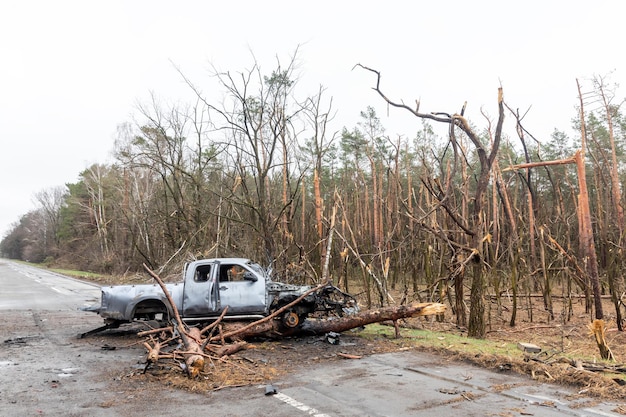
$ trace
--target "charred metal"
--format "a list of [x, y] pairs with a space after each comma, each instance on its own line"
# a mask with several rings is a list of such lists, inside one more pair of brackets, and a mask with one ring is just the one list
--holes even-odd
[[[175, 305], [171, 307], [160, 285], [123, 285], [102, 287], [100, 304], [83, 309], [99, 314], [105, 320], [105, 325], [82, 335], [83, 336], [135, 321], [148, 320], [167, 322], [172, 315], [174, 307], [185, 322], [199, 322], [216, 320], [226, 310], [224, 320], [256, 320], [266, 317], [281, 308], [291, 303], [313, 288], [309, 286], [301, 286], [272, 281], [271, 271], [246, 258], [216, 258], [189, 262], [183, 269], [181, 282], [166, 284], [166, 288]], [[329, 284], [307, 295], [299, 302], [282, 313], [278, 318], [286, 328], [295, 328], [300, 327], [307, 317], [342, 316], [356, 313], [358, 308], [356, 300], [350, 295]]]

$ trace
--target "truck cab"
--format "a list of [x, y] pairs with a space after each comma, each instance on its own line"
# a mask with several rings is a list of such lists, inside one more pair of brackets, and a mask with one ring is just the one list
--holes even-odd
[[184, 276], [185, 278], [182, 305], [182, 316], [188, 319], [196, 318], [213, 317], [220, 314], [227, 305], [229, 316], [262, 316], [267, 314], [269, 301], [267, 296], [266, 287], [267, 275], [260, 266], [245, 259], [233, 258], [224, 258], [195, 261], [186, 265]]

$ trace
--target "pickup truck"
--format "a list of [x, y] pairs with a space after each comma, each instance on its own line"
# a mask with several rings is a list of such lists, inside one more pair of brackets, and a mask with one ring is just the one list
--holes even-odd
[[[297, 299], [313, 287], [288, 284], [272, 281], [271, 271], [248, 259], [242, 258], [216, 258], [193, 261], [185, 264], [182, 282], [165, 284], [183, 321], [188, 322], [199, 322], [215, 320], [228, 307], [224, 320], [256, 320], [264, 317]], [[105, 325], [82, 335], [83, 337], [108, 328], [115, 328], [122, 324], [140, 320], [165, 322], [173, 315], [163, 290], [156, 284], [106, 286], [101, 288], [101, 304], [82, 309], [99, 314], [105, 320]], [[341, 315], [354, 313], [358, 309], [356, 300], [333, 285], [328, 285], [308, 295], [297, 304], [280, 315], [281, 324], [288, 328], [297, 328], [310, 315], [319, 313]]]

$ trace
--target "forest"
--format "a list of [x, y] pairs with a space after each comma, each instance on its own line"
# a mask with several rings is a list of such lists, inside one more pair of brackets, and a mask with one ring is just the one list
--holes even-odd
[[[521, 314], [530, 321], [541, 312], [551, 320], [568, 321], [575, 301], [583, 298], [589, 318], [610, 315], [622, 331], [624, 308], [623, 256], [624, 216], [622, 190], [626, 176], [623, 158], [626, 122], [609, 75], [578, 81], [578, 112], [572, 115], [573, 129], [581, 135], [572, 138], [556, 129], [548, 140], [539, 141], [523, 123], [525, 114], [507, 102], [502, 88], [493, 92], [493, 104], [482, 120], [466, 120], [463, 103], [449, 103], [454, 109], [424, 109], [387, 96], [378, 70], [357, 64], [353, 70], [371, 74], [372, 87], [394, 112], [409, 112], [416, 118], [413, 138], [388, 133], [372, 106], [364, 106], [358, 125], [332, 132], [327, 128], [337, 111], [323, 86], [315, 95], [301, 97], [292, 60], [265, 73], [258, 65], [240, 72], [213, 72], [223, 92], [211, 98], [181, 75], [197, 99], [192, 104], [163, 105], [156, 97], [138, 106], [134, 120], [118, 126], [112, 163], [92, 165], [79, 174], [79, 181], [36, 193], [37, 208], [23, 215], [0, 243], [2, 257], [116, 275], [140, 273], [143, 263], [162, 274], [178, 277], [185, 261], [213, 257], [248, 257], [270, 267], [283, 282], [318, 284], [327, 276], [343, 290], [357, 295], [366, 308], [418, 301], [447, 303], [458, 326], [467, 327], [469, 336], [483, 338], [489, 322], [503, 316], [514, 327]], [[605, 313], [599, 298], [609, 298], [614, 309]], [[504, 118], [516, 129], [503, 130]]]

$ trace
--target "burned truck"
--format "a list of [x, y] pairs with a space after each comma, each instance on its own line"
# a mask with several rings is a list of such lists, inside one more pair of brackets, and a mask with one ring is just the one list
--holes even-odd
[[[271, 271], [248, 259], [242, 258], [216, 258], [195, 261], [185, 264], [182, 282], [165, 284], [175, 306], [171, 307], [161, 287], [156, 284], [107, 286], [101, 288], [101, 303], [84, 309], [98, 314], [106, 321], [104, 326], [84, 334], [83, 336], [134, 321], [148, 321], [167, 322], [173, 315], [172, 307], [176, 309], [184, 322], [204, 322], [217, 319], [227, 309], [223, 320], [244, 320], [251, 321], [261, 319], [291, 303], [309, 291], [313, 287], [288, 284], [272, 281]], [[281, 313], [277, 318], [282, 326], [293, 329], [301, 326], [305, 319], [313, 315], [320, 316], [354, 314], [358, 309], [357, 302], [352, 296], [329, 284], [307, 295], [298, 303]]]

